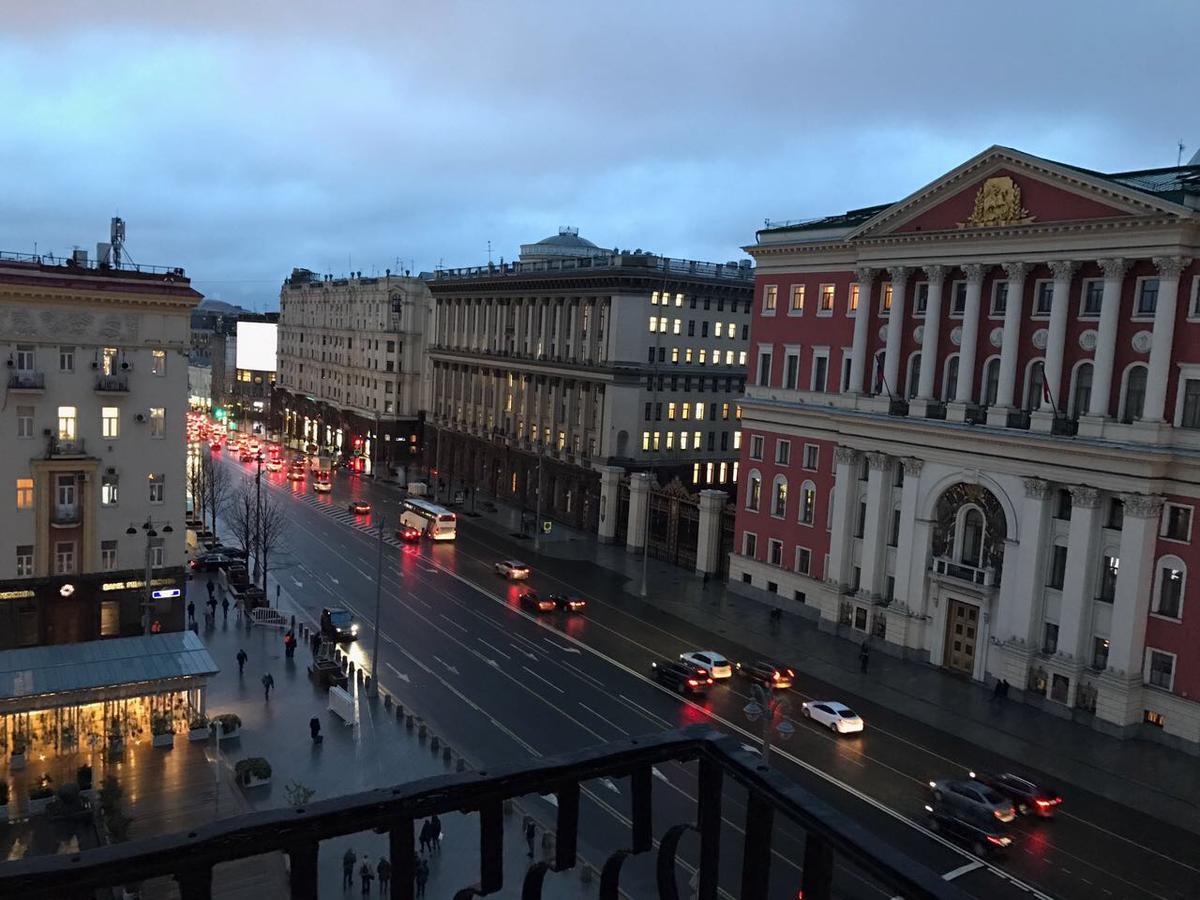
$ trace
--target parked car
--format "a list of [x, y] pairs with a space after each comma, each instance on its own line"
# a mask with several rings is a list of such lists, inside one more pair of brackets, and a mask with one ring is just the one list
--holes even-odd
[[348, 505], [348, 510], [351, 514], [358, 515], [364, 515], [371, 513], [371, 505], [365, 501], [361, 500], [353, 500]]
[[320, 621], [321, 633], [333, 641], [340, 642], [357, 640], [359, 625], [353, 621], [353, 617], [350, 611], [344, 608], [326, 608], [322, 610]]
[[737, 662], [734, 667], [735, 674], [752, 681], [773, 689], [785, 689], [791, 687], [795, 674], [793, 669], [765, 660], [760, 660], [747, 663]]
[[581, 612], [587, 607], [587, 601], [582, 598], [560, 593], [553, 593], [547, 596], [555, 605], [555, 609], [562, 612]]
[[517, 560], [508, 559], [497, 562], [493, 565], [496, 573], [510, 580], [525, 580], [529, 578], [531, 573], [530, 567], [526, 564]]
[[705, 695], [714, 682], [712, 678], [693, 667], [682, 662], [661, 660], [650, 663], [651, 676], [660, 683], [682, 694]]
[[206, 553], [191, 560], [189, 564], [194, 571], [200, 571], [209, 572], [218, 570], [232, 565], [235, 561], [232, 557], [219, 553]]
[[535, 591], [530, 590], [521, 593], [517, 599], [521, 607], [535, 613], [552, 612], [556, 610], [556, 603], [549, 597], [544, 597], [540, 595]]
[[861, 717], [846, 705], [837, 701], [808, 701], [801, 704], [802, 715], [838, 733], [856, 733], [864, 730], [864, 723]]
[[708, 676], [714, 679], [726, 679], [732, 677], [732, 666], [726, 658], [714, 651], [703, 650], [701, 651], [691, 651], [680, 654], [679, 658], [682, 662], [705, 671]]
[[1011, 822], [1015, 817], [1015, 811], [1011, 801], [996, 791], [979, 781], [962, 779], [947, 778], [929, 782], [935, 807], [942, 805], [968, 813], [988, 815], [1003, 823]]
[[1012, 802], [1017, 812], [1022, 815], [1032, 815], [1047, 819], [1053, 818], [1058, 806], [1062, 804], [1062, 797], [1056, 790], [1033, 782], [1011, 773], [994, 774], [979, 772], [970, 772], [970, 778], [992, 789]]
[[929, 817], [929, 830], [942, 834], [968, 847], [978, 857], [991, 857], [1003, 855], [1012, 847], [1013, 838], [1007, 825], [993, 817], [935, 801], [925, 807]]

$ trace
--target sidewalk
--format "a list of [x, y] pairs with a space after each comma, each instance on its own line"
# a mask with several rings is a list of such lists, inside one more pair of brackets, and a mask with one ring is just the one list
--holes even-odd
[[993, 703], [987, 687], [949, 675], [936, 667], [875, 652], [867, 676], [859, 672], [859, 644], [819, 630], [814, 620], [786, 611], [782, 623], [772, 629], [765, 603], [730, 591], [729, 586], [652, 558], [647, 561], [647, 598], [640, 597], [643, 560], [622, 545], [601, 545], [594, 536], [555, 522], [551, 534], [542, 536], [540, 553], [535, 552], [533, 538], [519, 538], [520, 510], [497, 503], [497, 512], [459, 510], [464, 531], [487, 530], [490, 539], [512, 544], [514, 554], [549, 573], [651, 621], [670, 615], [711, 633], [717, 649], [732, 641], [763, 657], [779, 659], [837, 689], [848, 700], [860, 698], [1008, 758], [1037, 768], [1061, 785], [1074, 785], [1200, 834], [1200, 767], [1193, 756], [1148, 741], [1118, 739], [1019, 702]]

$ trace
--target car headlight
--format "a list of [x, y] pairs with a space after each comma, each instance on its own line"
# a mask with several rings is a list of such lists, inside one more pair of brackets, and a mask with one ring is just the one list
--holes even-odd
[[357, 634], [359, 630], [359, 625], [355, 624], [351, 626], [351, 633], [353, 634]]

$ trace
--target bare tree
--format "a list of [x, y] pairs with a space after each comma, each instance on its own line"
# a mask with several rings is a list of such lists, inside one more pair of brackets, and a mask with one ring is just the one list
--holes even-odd
[[247, 563], [255, 549], [256, 515], [255, 493], [251, 485], [247, 482], [231, 496], [224, 506], [225, 519], [233, 534], [233, 540], [245, 552]]
[[215, 463], [211, 456], [206, 455], [204, 459], [206, 488], [206, 497], [211, 518], [211, 526], [213, 533], [217, 532], [217, 516], [230, 501], [233, 489], [232, 479], [228, 468]]
[[275, 551], [281, 548], [287, 525], [287, 515], [282, 507], [268, 496], [264, 495], [261, 500], [261, 506], [259, 512], [259, 543], [262, 589], [265, 595], [267, 588], [268, 560]]
[[204, 464], [208, 456], [198, 456], [187, 461], [187, 489], [192, 502], [193, 517], [199, 520], [202, 528], [205, 524], [208, 510], [208, 472]]

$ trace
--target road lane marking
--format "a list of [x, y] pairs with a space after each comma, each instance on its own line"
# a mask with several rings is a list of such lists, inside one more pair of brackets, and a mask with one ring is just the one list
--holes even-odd
[[400, 672], [395, 666], [390, 663], [385, 663], [385, 666], [393, 672], [405, 683], [410, 683], [410, 677], [404, 673]]
[[604, 683], [588, 674], [578, 667], [566, 661], [557, 663], [571, 669], [580, 677], [586, 680], [598, 688], [605, 689]]
[[435, 655], [433, 658], [448, 670], [456, 675], [460, 674], [458, 669], [443, 660], [439, 657]]
[[509, 644], [520, 653], [531, 660], [537, 661], [538, 657], [535, 654], [531, 653], [514, 643]]
[[442, 619], [443, 619], [448, 623], [463, 632], [467, 634], [468, 629], [448, 617], [444, 614], [440, 614]]
[[598, 718], [604, 721], [615, 729], [620, 734], [628, 736], [629, 732], [600, 713], [583, 702], [579, 702], [579, 706], [591, 713]]
[[502, 651], [482, 638], [478, 637], [476, 639], [498, 655], [506, 659], [511, 660], [511, 656], [503, 651]]
[[979, 861], [974, 861], [963, 865], [946, 873], [942, 877], [944, 881], [952, 881], [959, 877], [982, 867], [983, 863]]
[[671, 728], [671, 723], [667, 720], [650, 711], [621, 694], [617, 698], [652, 722], [666, 728]]
[[576, 654], [581, 654], [580, 650], [576, 648], [568, 646], [563, 646], [550, 639], [549, 637], [543, 637], [544, 641], [557, 649], [563, 650], [564, 652]]
[[566, 693], [563, 689], [534, 672], [526, 666], [522, 666], [523, 670], [536, 679], [540, 681], [561, 694]]

